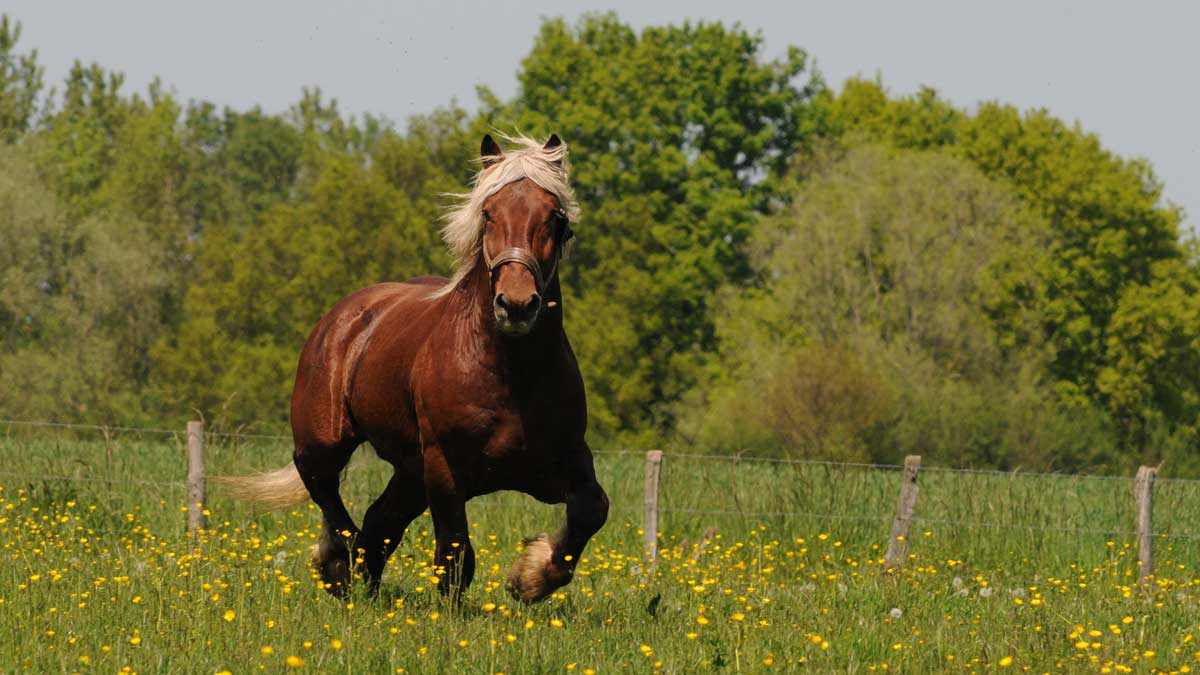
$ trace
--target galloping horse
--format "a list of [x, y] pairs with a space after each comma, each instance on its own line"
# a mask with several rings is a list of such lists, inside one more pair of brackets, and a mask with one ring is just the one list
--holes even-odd
[[[338, 596], [349, 591], [357, 561], [371, 593], [377, 592], [383, 569], [410, 522], [428, 507], [434, 523], [440, 592], [460, 598], [474, 574], [475, 558], [469, 537], [466, 504], [472, 497], [500, 490], [518, 490], [546, 503], [566, 503], [566, 525], [555, 535], [530, 538], [507, 576], [510, 592], [524, 602], [536, 602], [570, 581], [586, 543], [607, 520], [608, 498], [595, 476], [591, 452], [585, 440], [586, 400], [578, 365], [564, 331], [558, 267], [566, 251], [579, 210], [567, 178], [566, 146], [553, 134], [545, 144], [524, 138], [510, 138], [519, 148], [505, 155], [490, 135], [483, 138], [480, 169], [470, 193], [448, 215], [443, 235], [458, 265], [452, 278], [426, 277], [368, 287], [347, 296], [319, 321], [302, 349], [292, 397], [293, 464], [278, 471], [238, 481], [242, 496], [276, 508], [311, 497], [323, 513], [324, 533], [312, 556], [325, 588]], [[354, 451], [365, 441], [395, 470], [386, 488], [368, 509], [359, 530], [339, 495], [340, 475]]]

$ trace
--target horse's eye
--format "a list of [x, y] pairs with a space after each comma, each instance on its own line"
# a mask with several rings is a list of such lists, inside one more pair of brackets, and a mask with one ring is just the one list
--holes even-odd
[[481, 214], [484, 224], [491, 223], [493, 220], [491, 214], [486, 210], [482, 210]]
[[560, 242], [564, 242], [570, 239], [573, 235], [568, 218], [564, 212], [560, 210], [555, 210], [551, 215], [550, 219], [555, 231], [555, 236]]

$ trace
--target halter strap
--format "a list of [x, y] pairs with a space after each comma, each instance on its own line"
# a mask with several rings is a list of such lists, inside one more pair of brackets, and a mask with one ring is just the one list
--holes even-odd
[[488, 268], [490, 274], [494, 275], [497, 269], [506, 263], [513, 262], [523, 265], [530, 271], [534, 279], [537, 291], [540, 295], [544, 295], [544, 287], [547, 280], [556, 270], [559, 258], [559, 248], [555, 247], [554, 259], [547, 275], [543, 276], [539, 262], [532, 252], [527, 248], [515, 247], [505, 249], [493, 258], [488, 254], [486, 242], [482, 246], [483, 259]]

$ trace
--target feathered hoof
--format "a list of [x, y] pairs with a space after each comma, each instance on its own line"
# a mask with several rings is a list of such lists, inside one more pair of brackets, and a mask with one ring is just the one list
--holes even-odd
[[330, 546], [326, 543], [313, 546], [312, 564], [319, 574], [325, 590], [336, 597], [345, 597], [350, 591], [352, 576], [347, 553], [336, 551], [338, 547]]
[[535, 603], [547, 597], [557, 588], [567, 583], [554, 570], [552, 565], [553, 545], [548, 535], [542, 534], [524, 541], [524, 550], [512, 565], [507, 578], [507, 587], [513, 598], [527, 604]]

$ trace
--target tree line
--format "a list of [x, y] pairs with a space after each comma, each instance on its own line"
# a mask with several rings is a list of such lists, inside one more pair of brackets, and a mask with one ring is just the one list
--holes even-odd
[[610, 14], [544, 22], [518, 72], [518, 92], [507, 101], [481, 86], [478, 112], [449, 105], [398, 125], [374, 116], [347, 116], [317, 89], [305, 90], [289, 111], [235, 110], [180, 97], [157, 81], [144, 92], [127, 93], [119, 72], [77, 62], [60, 88], [48, 89], [36, 51], [22, 47], [18, 22], [0, 18], [0, 409], [6, 417], [175, 426], [198, 410], [217, 428], [283, 431], [297, 352], [315, 321], [341, 296], [363, 285], [450, 270], [437, 230], [447, 194], [465, 190], [480, 136], [492, 128], [562, 136], [571, 146], [572, 179], [584, 210], [573, 255], [562, 268], [568, 329], [586, 378], [594, 445], [677, 446], [699, 451], [889, 461], [915, 451], [941, 462], [974, 466], [1113, 469], [1162, 458], [1187, 471], [1200, 445], [1200, 256], [1147, 162], [1113, 155], [1096, 136], [1044, 112], [984, 101], [969, 113], [929, 90], [895, 97], [878, 80], [853, 79], [836, 88], [825, 83], [799, 47], [768, 60], [760, 37], [741, 28], [701, 22], [635, 30]]

